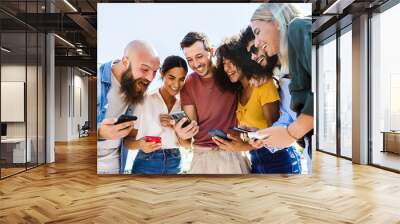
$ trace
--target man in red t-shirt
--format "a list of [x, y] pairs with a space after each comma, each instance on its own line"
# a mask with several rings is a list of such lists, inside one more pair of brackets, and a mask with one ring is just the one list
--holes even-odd
[[212, 129], [220, 129], [226, 132], [237, 124], [235, 114], [237, 103], [235, 94], [228, 91], [224, 91], [218, 87], [214, 79], [215, 67], [212, 62], [213, 50], [207, 37], [203, 33], [193, 32], [189, 32], [183, 39], [180, 44], [187, 61], [190, 67], [194, 72], [189, 75], [180, 94], [182, 107], [185, 112], [192, 121], [190, 125], [182, 129], [183, 120], [179, 122], [175, 125], [175, 130], [182, 145], [187, 146], [192, 145], [194, 152], [193, 159], [191, 164], [190, 173], [206, 174], [240, 174], [249, 172], [249, 165], [247, 159], [243, 153], [237, 152], [226, 151], [219, 149], [208, 134], [208, 131]]

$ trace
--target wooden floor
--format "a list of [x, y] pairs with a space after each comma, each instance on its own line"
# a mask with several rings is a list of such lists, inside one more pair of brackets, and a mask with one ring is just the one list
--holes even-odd
[[5, 177], [21, 172], [26, 170], [24, 166], [24, 168], [19, 168], [20, 167], [16, 168], [1, 168], [1, 176], [2, 178]]
[[190, 177], [186, 176], [166, 177], [97, 176], [96, 171], [96, 143], [94, 138], [85, 138], [84, 140], [63, 144], [57, 144], [56, 151], [57, 163], [39, 167], [21, 174], [0, 181], [0, 223], [167, 223], [345, 223], [400, 223], [400, 175], [368, 166], [352, 165], [350, 161], [341, 159], [318, 152], [314, 153], [314, 168], [312, 176], [230, 176], [220, 177], [210, 176]]
[[26, 168], [24, 164], [23, 164], [18, 167], [13, 167], [1, 168], [1, 178], [4, 178], [21, 172], [25, 171], [25, 170], [34, 168], [38, 165], [36, 163], [34, 164], [31, 163], [31, 164], [28, 163]]

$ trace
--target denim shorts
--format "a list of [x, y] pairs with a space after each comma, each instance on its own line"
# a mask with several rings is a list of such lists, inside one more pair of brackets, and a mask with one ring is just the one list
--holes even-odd
[[251, 159], [251, 173], [265, 173], [271, 174], [275, 173], [294, 174], [301, 174], [301, 161], [300, 156], [294, 147], [289, 147], [278, 151], [272, 154], [269, 149], [264, 147], [256, 150], [250, 151]]
[[180, 172], [181, 168], [180, 164], [181, 160], [181, 155], [179, 149], [176, 148], [172, 149], [161, 149], [150, 153], [146, 153], [141, 150], [138, 153], [134, 161], [132, 168], [132, 174], [176, 174]]

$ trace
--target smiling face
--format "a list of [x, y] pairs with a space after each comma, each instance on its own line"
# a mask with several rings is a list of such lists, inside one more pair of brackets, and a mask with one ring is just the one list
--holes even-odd
[[122, 59], [122, 65], [124, 66], [123, 73], [127, 72], [127, 69], [131, 69], [129, 73], [132, 75], [133, 80], [137, 80], [142, 79], [146, 80], [150, 82], [155, 78], [156, 73], [160, 66], [160, 61], [159, 57], [152, 52], [152, 51], [141, 46], [137, 46], [137, 47], [130, 50]]
[[253, 40], [251, 40], [246, 47], [247, 51], [251, 53], [251, 59], [255, 61], [262, 66], [265, 67], [267, 66], [267, 58], [266, 54], [262, 51], [255, 47], [255, 41]]
[[121, 83], [120, 90], [123, 94], [124, 92], [125, 100], [128, 103], [135, 104], [142, 101], [144, 93], [146, 90], [150, 82], [147, 79], [143, 78], [134, 79], [132, 74], [131, 72], [132, 70], [128, 68], [122, 75], [120, 85]]
[[196, 41], [195, 43], [188, 47], [183, 48], [183, 52], [189, 65], [192, 70], [198, 73], [201, 77], [206, 78], [210, 77], [212, 74], [211, 72], [212, 62], [211, 58], [213, 49], [210, 49], [210, 51], [207, 51], [204, 46], [204, 44], [200, 41]]
[[159, 69], [160, 65], [160, 61], [158, 57], [155, 57], [145, 52], [138, 52], [130, 61], [132, 72], [134, 79], [143, 78], [151, 82], [154, 78], [158, 69]]
[[172, 96], [178, 95], [180, 91], [183, 87], [185, 79], [187, 73], [185, 69], [181, 67], [175, 67], [170, 69], [164, 73], [161, 73], [162, 78], [163, 76], [164, 81], [163, 88]]
[[235, 83], [239, 81], [242, 77], [242, 73], [229, 59], [223, 58], [222, 62], [223, 64], [224, 71], [225, 71], [229, 79], [232, 83]]
[[279, 53], [280, 47], [280, 36], [279, 23], [275, 21], [269, 21], [253, 20], [255, 21], [251, 21], [251, 27], [253, 31], [255, 38], [255, 47], [264, 52], [269, 56], [271, 56]]

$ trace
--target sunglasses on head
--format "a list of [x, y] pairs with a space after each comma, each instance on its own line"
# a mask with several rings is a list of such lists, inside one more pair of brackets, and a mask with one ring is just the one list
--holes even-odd
[[253, 54], [257, 54], [258, 53], [258, 49], [254, 46], [256, 45], [252, 45], [249, 50], [249, 52]]

